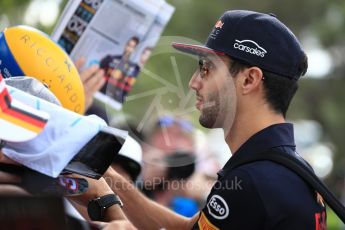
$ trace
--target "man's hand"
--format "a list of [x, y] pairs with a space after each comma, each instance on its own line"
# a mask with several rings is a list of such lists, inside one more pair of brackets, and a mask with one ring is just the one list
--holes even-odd
[[[81, 207], [77, 208], [79, 212], [83, 213], [83, 217], [87, 213], [86, 208], [90, 200], [92, 200], [102, 196], [110, 194], [114, 194], [114, 193], [103, 178], [98, 179], [100, 180], [89, 179], [91, 178], [82, 177], [83, 178], [87, 180], [89, 185], [88, 191], [80, 195], [74, 196], [68, 196], [67, 198], [72, 201], [83, 207]], [[127, 219], [120, 206], [118, 205], [112, 205], [112, 206], [108, 208], [105, 212], [103, 221], [121, 220], [125, 220]], [[81, 176], [79, 176], [73, 173], [72, 177], [77, 177], [81, 178]]]
[[87, 180], [89, 186], [87, 192], [84, 193], [80, 195], [68, 197], [68, 198], [77, 203], [85, 207], [87, 207], [89, 201], [105, 195], [112, 194], [114, 193], [102, 177], [98, 180], [93, 179], [84, 177], [79, 176], [81, 175], [74, 174], [71, 177], [79, 178], [83, 178]]
[[[0, 195], [30, 195], [25, 190], [13, 184], [19, 183], [21, 182], [21, 178], [18, 176], [8, 173], [0, 171]], [[0, 162], [2, 163], [19, 165], [17, 164], [19, 163], [15, 162], [4, 155], [3, 154], [0, 149]], [[8, 183], [10, 184], [5, 184]]]
[[21, 182], [21, 178], [15, 175], [8, 173], [0, 171], [0, 183], [19, 183]]
[[0, 187], [0, 195], [8, 195], [15, 196], [30, 195], [30, 194], [20, 187], [19, 187], [15, 185], [1, 184]]
[[[5, 172], [0, 171], [0, 183], [19, 183], [21, 182], [21, 178], [18, 176]], [[16, 162], [12, 160], [2, 153], [1, 149], [0, 151], [0, 163], [16, 165], [21, 165]]]
[[82, 71], [81, 70], [82, 66], [86, 63], [84, 58], [79, 58], [75, 63], [76, 66], [78, 70], [84, 87], [85, 97], [85, 110], [86, 110], [92, 105], [93, 101], [93, 97], [95, 93], [101, 89], [105, 82], [104, 75], [104, 70], [100, 69], [98, 65], [93, 65]]
[[113, 221], [109, 223], [99, 222], [91, 222], [93, 223], [97, 226], [101, 226], [102, 228], [102, 230], [134, 230], [138, 229], [133, 226], [129, 221], [125, 220], [116, 220], [118, 221]]
[[0, 151], [0, 163], [9, 164], [16, 165], [20, 165], [20, 164], [16, 162], [9, 158], [1, 152], [1, 149]]

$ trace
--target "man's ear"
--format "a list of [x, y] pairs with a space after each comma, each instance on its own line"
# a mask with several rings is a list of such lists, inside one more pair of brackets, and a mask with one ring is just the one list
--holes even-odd
[[260, 89], [260, 86], [263, 78], [263, 74], [260, 68], [256, 67], [251, 67], [246, 69], [242, 72], [242, 76], [240, 84], [241, 84], [241, 90], [243, 95], [248, 94]]

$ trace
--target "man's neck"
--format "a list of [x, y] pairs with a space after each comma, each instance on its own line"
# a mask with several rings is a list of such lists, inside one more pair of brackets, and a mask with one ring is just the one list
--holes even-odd
[[236, 118], [229, 132], [225, 136], [225, 140], [229, 147], [233, 155], [251, 136], [252, 136], [258, 132], [274, 124], [283, 123], [286, 121], [282, 115], [271, 112], [267, 113], [262, 113], [258, 112], [256, 113], [247, 113], [243, 115]]

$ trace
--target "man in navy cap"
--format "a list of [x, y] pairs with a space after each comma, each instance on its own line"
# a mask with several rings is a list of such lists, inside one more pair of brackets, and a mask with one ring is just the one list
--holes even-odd
[[[245, 157], [256, 153], [274, 150], [278, 154], [287, 154], [296, 158], [308, 167], [311, 167], [296, 153], [292, 124], [286, 123], [285, 116], [291, 100], [297, 89], [297, 80], [307, 72], [307, 57], [297, 39], [289, 29], [273, 15], [247, 11], [226, 11], [216, 23], [208, 38], [205, 46], [174, 43], [173, 48], [199, 56], [199, 68], [192, 77], [188, 86], [196, 92], [197, 99], [196, 106], [200, 111], [199, 123], [208, 128], [223, 128], [225, 139], [234, 155], [218, 174], [218, 180], [209, 194], [206, 205], [197, 215], [190, 219], [183, 218], [149, 201], [132, 189], [119, 189], [115, 190], [124, 202], [126, 214], [133, 223], [143, 229], [155, 228], [178, 229], [277, 229], [281, 230], [300, 229], [326, 229], [326, 213], [321, 197], [296, 174], [283, 166], [270, 161], [259, 161], [247, 164], [231, 169], [233, 161], [237, 157]], [[125, 183], [116, 172], [108, 173], [120, 184]]]

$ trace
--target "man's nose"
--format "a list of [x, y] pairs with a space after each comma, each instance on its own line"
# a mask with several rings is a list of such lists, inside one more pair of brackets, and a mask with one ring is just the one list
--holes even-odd
[[200, 71], [196, 70], [193, 75], [189, 82], [189, 88], [195, 90], [195, 91], [199, 90], [201, 85], [200, 82], [199, 72]]

